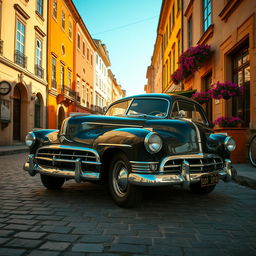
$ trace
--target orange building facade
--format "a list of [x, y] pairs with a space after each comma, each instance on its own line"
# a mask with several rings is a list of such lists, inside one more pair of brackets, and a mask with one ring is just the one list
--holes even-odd
[[96, 46], [87, 29], [81, 18], [79, 18], [79, 14], [77, 12], [78, 21], [75, 28], [75, 42], [74, 46], [75, 58], [75, 70], [76, 74], [75, 79], [77, 96], [76, 107], [76, 111], [78, 112], [93, 113], [92, 105], [94, 104], [93, 98], [94, 100], [94, 68], [95, 62], [94, 57], [94, 53], [96, 50]]
[[64, 118], [67, 117], [70, 112], [75, 111], [75, 104], [77, 97], [75, 90], [76, 85], [75, 82], [75, 73], [74, 66], [75, 58], [74, 53], [75, 35], [74, 31], [75, 27], [74, 7], [72, 1], [68, 0], [63, 0], [59, 1], [55, 0], [49, 0], [48, 36], [48, 128], [59, 128]]

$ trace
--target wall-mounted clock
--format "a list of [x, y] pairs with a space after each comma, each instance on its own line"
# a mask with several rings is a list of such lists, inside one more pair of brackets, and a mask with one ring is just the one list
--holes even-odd
[[7, 81], [4, 81], [0, 82], [0, 95], [8, 95], [6, 94], [10, 93], [11, 89], [12, 88], [10, 83]]

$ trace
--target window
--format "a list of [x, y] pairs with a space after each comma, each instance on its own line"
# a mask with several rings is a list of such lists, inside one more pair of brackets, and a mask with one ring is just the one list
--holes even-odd
[[86, 92], [86, 106], [89, 107], [89, 90], [87, 87]]
[[40, 66], [41, 68], [42, 64], [42, 41], [38, 39], [36, 41], [36, 65]]
[[[169, 70], [171, 76], [172, 73], [172, 55], [170, 51], [169, 56]], [[168, 77], [170, 77], [169, 75]]]
[[205, 32], [211, 24], [211, 0], [203, 0], [203, 32]]
[[184, 101], [178, 100], [180, 101], [176, 101], [173, 105], [172, 112], [171, 116], [174, 118], [185, 118], [189, 119], [194, 122], [204, 124], [208, 123], [201, 107], [197, 104], [195, 104], [190, 102]]
[[89, 49], [87, 47], [87, 59], [89, 62], [89, 56], [90, 58], [89, 53]]
[[172, 26], [174, 26], [175, 22], [175, 1], [172, 7]]
[[68, 87], [71, 88], [72, 82], [72, 73], [69, 69], [68, 74]]
[[25, 25], [19, 20], [17, 20], [16, 25], [16, 45], [15, 62], [18, 64], [24, 67], [26, 66], [26, 58], [24, 54], [25, 52]]
[[39, 128], [41, 127], [40, 123], [41, 125], [41, 118], [40, 114], [41, 110], [41, 102], [39, 97], [37, 96], [39, 95], [36, 95], [35, 100], [34, 118], [34, 126], [35, 128]]
[[125, 101], [123, 102], [117, 103], [111, 106], [108, 110], [105, 115], [110, 116], [120, 116], [125, 115], [127, 109], [130, 104], [131, 100], [127, 101]]
[[52, 88], [55, 88], [56, 90], [56, 61], [55, 57], [52, 57]]
[[93, 65], [93, 55], [91, 53], [91, 65]]
[[43, 14], [43, 0], [36, 0], [36, 11], [42, 18]]
[[83, 56], [85, 56], [85, 42], [83, 40]]
[[192, 15], [191, 15], [188, 20], [187, 23], [188, 21], [187, 25], [188, 31], [188, 48], [192, 47], [192, 31], [193, 33], [192, 28]]
[[172, 29], [172, 13], [170, 13], [169, 20], [169, 35], [171, 35]]
[[82, 94], [81, 99], [82, 97], [82, 103], [86, 102], [85, 101], [85, 83], [86, 82], [82, 81]]
[[[210, 72], [210, 73], [206, 75], [203, 79], [203, 83], [204, 83], [203, 85], [204, 89], [202, 90], [207, 91], [211, 89], [212, 81], [212, 72]], [[208, 101], [205, 105], [205, 110], [208, 120], [212, 120], [212, 99]]]
[[72, 24], [73, 23], [69, 22], [69, 38], [72, 39]]
[[80, 51], [80, 34], [78, 32], [77, 37], [77, 46]]
[[57, 18], [57, 0], [54, 0], [53, 3], [53, 14], [54, 18]]
[[43, 78], [42, 60], [42, 41], [40, 39], [36, 39], [36, 53], [35, 70], [35, 74], [40, 77]]
[[77, 89], [76, 87], [78, 93], [79, 91], [80, 93], [80, 79], [81, 78], [77, 77]]
[[98, 55], [96, 55], [96, 63], [98, 66]]
[[134, 99], [128, 110], [127, 115], [130, 116], [136, 116], [147, 115], [161, 117], [165, 117], [168, 113], [169, 104], [167, 100], [157, 99], [150, 98], [148, 99]]
[[62, 9], [62, 22], [61, 25], [62, 23], [62, 28], [65, 29], [65, 13]]
[[245, 47], [233, 54], [232, 59], [232, 64], [233, 82], [237, 83], [240, 86], [244, 86], [244, 93], [241, 95], [237, 97], [233, 97], [232, 102], [232, 115], [235, 116], [239, 117], [243, 120], [246, 127], [248, 127], [250, 122], [250, 67], [248, 45], [245, 46]]
[[178, 58], [180, 56], [181, 52], [181, 48], [180, 39], [178, 39]]
[[175, 62], [176, 64], [175, 57], [175, 46], [174, 44], [173, 51], [173, 73], [175, 70]]
[[61, 65], [60, 76], [61, 80], [60, 78], [62, 88], [64, 88], [64, 74], [65, 72], [64, 65]]

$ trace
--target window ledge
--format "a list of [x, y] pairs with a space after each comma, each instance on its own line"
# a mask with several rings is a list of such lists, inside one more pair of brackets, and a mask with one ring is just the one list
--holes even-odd
[[224, 7], [220, 13], [219, 16], [220, 17], [222, 21], [227, 22], [228, 19], [234, 11], [242, 1], [240, 0], [230, 0]]
[[35, 12], [39, 18], [43, 21], [45, 21], [45, 20], [37, 10]]
[[197, 43], [198, 44], [204, 44], [213, 36], [214, 30], [214, 24], [211, 24], [201, 37]]

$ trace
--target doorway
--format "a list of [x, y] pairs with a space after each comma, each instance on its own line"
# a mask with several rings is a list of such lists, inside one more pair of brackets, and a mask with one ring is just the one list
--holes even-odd
[[15, 86], [14, 90], [13, 101], [13, 140], [20, 141], [21, 137], [21, 94], [20, 90], [18, 86]]
[[63, 121], [65, 118], [65, 112], [63, 108], [64, 107], [60, 107], [58, 111], [58, 129], [60, 129]]

